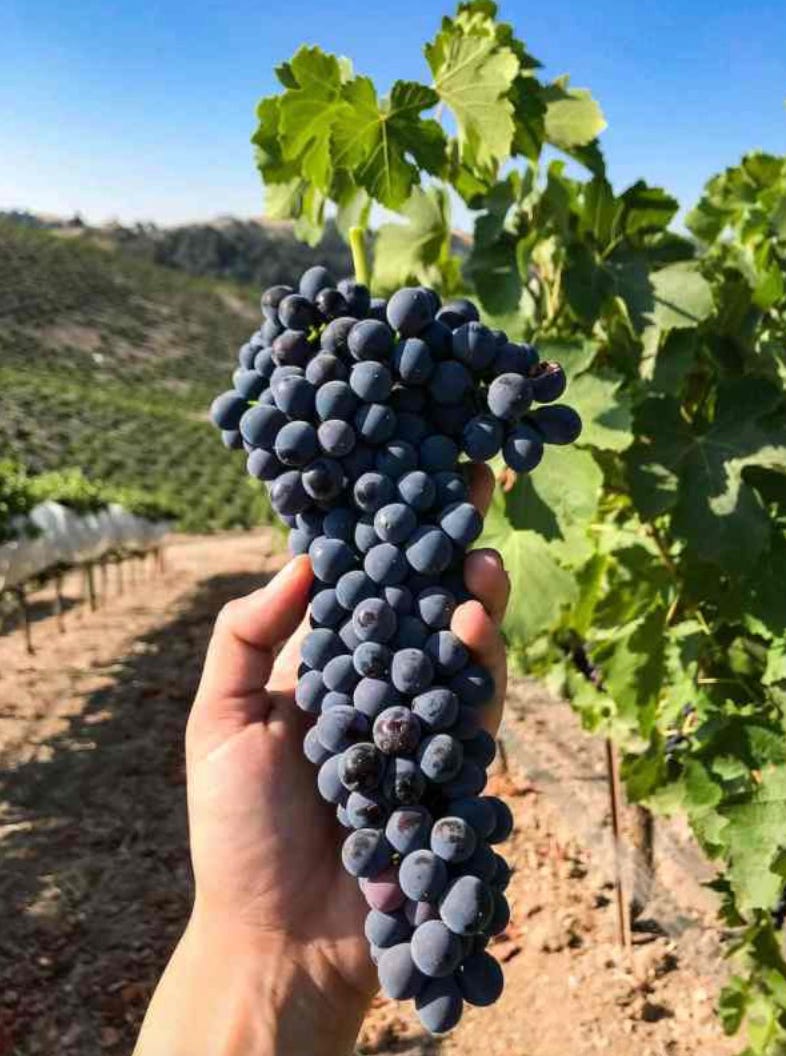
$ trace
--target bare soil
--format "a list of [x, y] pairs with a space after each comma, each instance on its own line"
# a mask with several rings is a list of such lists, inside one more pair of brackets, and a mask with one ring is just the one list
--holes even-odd
[[[34, 656], [27, 655], [19, 627], [0, 637], [0, 1056], [121, 1054], [130, 1052], [149, 996], [186, 919], [192, 894], [185, 821], [182, 735], [213, 619], [223, 601], [257, 587], [283, 562], [275, 536], [259, 533], [174, 539], [164, 573], [125, 568], [122, 594], [113, 569], [97, 612], [79, 603], [80, 580], [69, 579], [65, 634], [58, 633], [49, 590], [32, 597]], [[659, 829], [658, 880], [636, 929], [630, 958], [616, 943], [613, 867], [601, 748], [581, 732], [566, 707], [525, 682], [512, 688], [505, 740], [508, 768], [499, 767], [493, 781], [515, 809], [516, 831], [505, 853], [516, 869], [510, 890], [514, 921], [491, 949], [505, 964], [507, 984], [503, 999], [491, 1009], [470, 1011], [450, 1038], [427, 1039], [409, 1009], [377, 998], [364, 1026], [358, 1053], [463, 1056], [582, 1056], [603, 1051], [608, 1056], [722, 1056], [743, 1047], [723, 1038], [712, 1006], [725, 971], [711, 907], [701, 887], [703, 864], [679, 827]]]

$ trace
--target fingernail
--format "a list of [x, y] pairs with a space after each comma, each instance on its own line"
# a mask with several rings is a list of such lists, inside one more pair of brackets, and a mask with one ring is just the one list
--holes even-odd
[[486, 549], [477, 552], [485, 564], [497, 570], [504, 570], [504, 565], [501, 555], [496, 550]]

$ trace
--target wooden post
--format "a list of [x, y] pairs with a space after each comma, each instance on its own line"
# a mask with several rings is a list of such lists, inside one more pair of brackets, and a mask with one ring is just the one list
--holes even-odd
[[116, 561], [117, 579], [117, 593], [121, 595], [123, 594], [124, 586], [124, 581], [122, 563], [122, 558], [118, 556]]
[[630, 959], [632, 952], [630, 919], [622, 853], [621, 813], [621, 791], [617, 753], [612, 740], [608, 737], [605, 742], [608, 782], [609, 788], [615, 864], [615, 886], [617, 909], [618, 940]]
[[638, 803], [633, 812], [633, 826], [632, 839], [634, 854], [634, 871], [631, 913], [634, 920], [639, 917], [651, 898], [654, 879], [654, 849], [655, 819], [651, 811]]
[[100, 561], [101, 581], [101, 589], [105, 603], [108, 597], [108, 569], [106, 556], [103, 556]]
[[23, 626], [25, 636], [26, 650], [29, 655], [34, 655], [34, 649], [32, 639], [32, 634], [25, 590], [24, 585], [18, 588], [17, 594], [22, 614]]
[[54, 607], [58, 629], [62, 635], [65, 631], [63, 596], [62, 592], [63, 578], [62, 573], [58, 571], [55, 576], [55, 603]]
[[87, 587], [90, 608], [91, 612], [95, 612], [97, 608], [97, 603], [93, 570], [93, 564], [88, 562], [85, 566], [85, 575]]

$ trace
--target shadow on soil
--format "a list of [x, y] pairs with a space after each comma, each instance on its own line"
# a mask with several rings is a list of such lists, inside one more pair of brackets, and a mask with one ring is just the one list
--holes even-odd
[[112, 684], [86, 696], [81, 713], [70, 720], [69, 727], [42, 744], [38, 759], [0, 773], [0, 819], [6, 831], [0, 845], [0, 1056], [118, 1054], [129, 1053], [151, 991], [186, 919], [191, 900], [191, 877], [187, 842], [182, 735], [213, 621], [221, 603], [261, 585], [256, 574], [213, 577], [201, 583], [177, 619], [138, 639], [109, 673]]

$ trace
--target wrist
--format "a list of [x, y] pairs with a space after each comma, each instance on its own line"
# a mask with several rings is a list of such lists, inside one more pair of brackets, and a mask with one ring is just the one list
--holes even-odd
[[136, 1056], [255, 1056], [292, 1056], [296, 1053], [307, 1053], [311, 1056], [350, 1056], [368, 1003], [364, 997], [346, 983], [322, 958], [315, 959], [310, 949], [284, 936], [270, 934], [250, 935], [242, 929], [220, 927], [196, 909], [154, 996], [136, 1050]]

